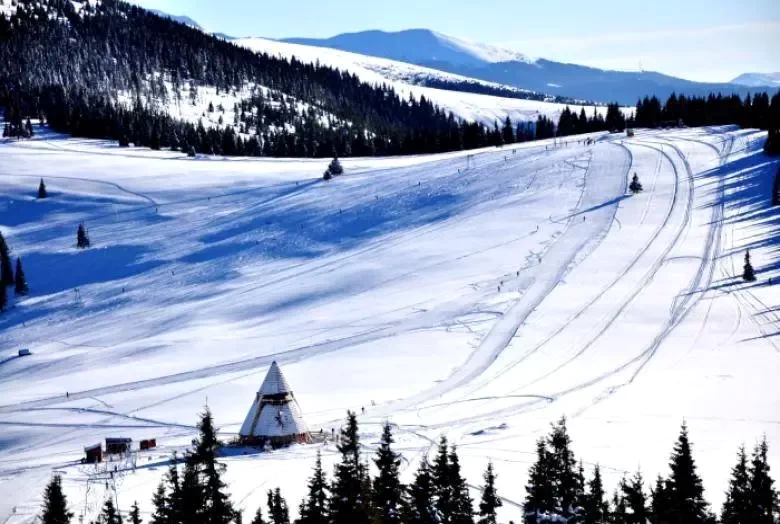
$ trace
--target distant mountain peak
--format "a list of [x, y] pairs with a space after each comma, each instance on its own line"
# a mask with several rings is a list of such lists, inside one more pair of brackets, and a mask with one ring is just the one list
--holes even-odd
[[768, 73], [758, 73], [753, 72], [749, 73], [744, 73], [733, 79], [730, 83], [752, 87], [763, 87], [767, 86], [772, 87], [780, 87], [780, 72]]
[[515, 51], [488, 44], [478, 43], [446, 35], [427, 29], [418, 28], [394, 32], [388, 32], [380, 30], [370, 30], [352, 33], [343, 33], [327, 39], [301, 38], [286, 38], [284, 42], [337, 49], [413, 63], [424, 63], [443, 62], [458, 66], [478, 66], [501, 62], [516, 62], [534, 63], [527, 56]]

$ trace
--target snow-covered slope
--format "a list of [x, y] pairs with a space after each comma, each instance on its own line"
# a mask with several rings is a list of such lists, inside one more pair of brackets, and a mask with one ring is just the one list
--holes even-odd
[[[294, 57], [304, 62], [319, 63], [350, 72], [366, 82], [379, 85], [389, 84], [403, 97], [424, 97], [456, 115], [469, 121], [479, 121], [492, 126], [495, 121], [501, 122], [508, 116], [515, 122], [536, 120], [539, 115], [544, 115], [557, 122], [561, 111], [565, 108], [566, 104], [509, 98], [423, 87], [414, 84], [424, 77], [441, 79], [454, 82], [479, 82], [494, 86], [499, 85], [402, 62], [337, 50], [251, 37], [236, 39], [234, 43], [256, 51], [286, 58]], [[591, 116], [595, 110], [606, 115], [606, 107], [585, 106], [587, 114]], [[582, 106], [569, 104], [570, 109], [579, 112]]]
[[655, 72], [610, 70], [548, 60], [541, 58], [531, 59], [521, 53], [492, 45], [470, 42], [422, 29], [394, 32], [368, 31], [338, 35], [328, 39], [292, 38], [285, 41], [347, 51], [422, 65], [443, 71], [529, 90], [577, 99], [593, 100], [603, 103], [616, 102], [632, 106], [638, 98], [655, 95], [665, 100], [671, 93], [705, 96], [712, 92], [747, 94], [750, 90], [746, 87], [731, 83], [707, 83], [695, 82]]
[[780, 87], [780, 72], [774, 73], [745, 73], [740, 75], [732, 80], [731, 83], [741, 85], [753, 87]]
[[412, 63], [445, 62], [455, 65], [467, 65], [471, 66], [489, 63], [515, 61], [534, 63], [531, 59], [516, 51], [491, 45], [464, 40], [426, 29], [413, 29], [396, 32], [388, 32], [376, 30], [342, 34], [325, 39], [291, 38], [283, 40], [287, 42], [336, 49]]
[[[780, 357], [777, 285], [780, 269], [777, 261], [779, 208], [769, 206], [769, 193], [777, 164], [760, 152], [765, 133], [724, 128], [639, 133], [632, 140], [601, 135], [596, 145], [527, 143], [520, 146], [431, 156], [342, 160], [347, 174], [328, 183], [321, 181], [322, 160], [190, 159], [176, 153], [121, 148], [106, 142], [38, 134], [32, 141], [0, 143], [0, 226], [15, 256], [22, 256], [31, 291], [0, 318], [0, 522], [28, 523], [39, 510], [41, 489], [53, 470], [60, 471], [76, 516], [93, 517], [107, 490], [116, 488], [121, 509], [138, 500], [148, 520], [152, 493], [173, 451], [182, 452], [192, 437], [195, 415], [207, 401], [227, 441], [238, 429], [272, 360], [279, 361], [313, 432], [338, 427], [347, 409], [357, 410], [366, 452], [375, 447], [383, 420], [394, 422], [406, 481], [441, 434], [457, 444], [466, 476], [476, 486], [488, 458], [494, 462], [504, 503], [502, 521], [523, 519], [519, 508], [536, 441], [560, 415], [567, 415], [575, 449], [588, 471], [599, 462], [609, 492], [623, 473], [640, 467], [647, 480], [667, 471], [668, 455], [682, 420], [687, 420], [708, 499], [720, 505], [737, 447], [767, 434], [772, 468], [780, 470], [779, 388], [775, 379]], [[249, 519], [269, 488], [279, 485], [294, 508], [320, 449], [328, 472], [339, 455], [333, 443], [223, 457], [232, 498]], [[159, 449], [99, 468], [79, 465], [84, 447], [112, 436], [158, 439]], [[744, 250], [749, 247], [760, 280], [751, 286], [739, 280]], [[94, 246], [84, 251], [74, 248], [76, 225], [85, 222]], [[644, 194], [625, 196], [627, 177], [636, 171], [645, 187]], [[50, 199], [34, 199], [39, 177], [47, 182]], [[32, 356], [15, 358], [18, 348], [31, 348]]]

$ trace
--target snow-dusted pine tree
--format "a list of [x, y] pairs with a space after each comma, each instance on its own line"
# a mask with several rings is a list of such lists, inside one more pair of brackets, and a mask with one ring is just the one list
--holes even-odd
[[745, 255], [745, 259], [743, 275], [743, 279], [747, 282], [753, 282], [756, 280], [755, 273], [750, 260], [750, 253], [748, 249]]

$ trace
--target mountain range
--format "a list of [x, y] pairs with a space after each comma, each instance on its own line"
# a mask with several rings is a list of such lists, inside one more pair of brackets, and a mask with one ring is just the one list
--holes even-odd
[[630, 72], [602, 69], [542, 59], [532, 59], [518, 52], [489, 45], [469, 42], [426, 29], [415, 29], [398, 32], [387, 32], [374, 30], [342, 34], [327, 39], [291, 38], [282, 40], [287, 42], [335, 49], [406, 62], [473, 78], [555, 95], [600, 101], [616, 101], [628, 105], [636, 103], [637, 99], [647, 95], [654, 95], [664, 99], [673, 93], [702, 96], [712, 92], [735, 93], [743, 96], [758, 87], [779, 88], [778, 78], [772, 75], [749, 74], [740, 76], [732, 82], [713, 83], [696, 82], [656, 72]]

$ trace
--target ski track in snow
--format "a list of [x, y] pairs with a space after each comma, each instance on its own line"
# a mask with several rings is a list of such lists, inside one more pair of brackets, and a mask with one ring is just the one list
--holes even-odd
[[[337, 427], [346, 407], [371, 406], [360, 416], [364, 452], [374, 453], [380, 424], [388, 419], [395, 429], [406, 477], [435, 449], [440, 433], [470, 452], [461, 457], [472, 481], [490, 456], [498, 470], [506, 520], [521, 518], [522, 493], [508, 486], [522, 485], [529, 460], [516, 459], [512, 453], [532, 453], [533, 441], [561, 412], [592, 431], [575, 437], [585, 441], [587, 464], [609, 461], [608, 478], [636, 468], [624, 453], [599, 455], [601, 425], [624, 417], [662, 417], [666, 428], [680, 423], [674, 400], [662, 411], [611, 408], [652, 383], [660, 396], [652, 405], [663, 405], [663, 373], [690, 366], [705, 353], [711, 362], [739, 348], [774, 348], [755, 365], [769, 370], [780, 352], [769, 331], [780, 317], [764, 290], [740, 285], [720, 290], [714, 283], [716, 273], [731, 281], [738, 277], [739, 233], [727, 216], [740, 216], [749, 203], [727, 209], [727, 178], [733, 158], [751, 158], [755, 135], [742, 135], [729, 128], [637, 133], [635, 139], [602, 134], [593, 147], [580, 146], [574, 136], [555, 149], [537, 143], [432, 157], [346, 160], [347, 174], [327, 184], [310, 176], [311, 161], [214, 162], [206, 159], [191, 161], [132, 149], [119, 153], [87, 141], [62, 139], [2, 144], [0, 155], [23, 160], [20, 173], [0, 172], [0, 190], [42, 177], [58, 190], [97, 194], [116, 191], [131, 198], [120, 211], [104, 212], [97, 205], [86, 211], [89, 222], [128, 231], [159, 212], [183, 239], [179, 250], [208, 243], [209, 235], [226, 244], [255, 236], [253, 220], [266, 219], [278, 227], [278, 243], [320, 242], [318, 224], [341, 224], [374, 214], [365, 238], [346, 246], [324, 244], [312, 255], [269, 260], [247, 252], [215, 263], [238, 266], [223, 292], [192, 299], [187, 288], [210, 276], [202, 261], [189, 273], [181, 263], [173, 265], [183, 281], [164, 284], [181, 301], [182, 325], [143, 328], [144, 319], [132, 304], [155, 305], [153, 294], [137, 292], [108, 309], [50, 317], [75, 331], [63, 335], [41, 322], [10, 324], [9, 334], [35, 349], [33, 357], [0, 356], [0, 376], [7, 377], [11, 401], [0, 404], [0, 500], [10, 478], [26, 489], [28, 499], [0, 504], [0, 519], [15, 524], [34, 514], [42, 484], [53, 467], [66, 473], [66, 486], [88, 517], [103, 487], [75, 465], [81, 446], [114, 434], [155, 435], [164, 443], [155, 460], [117, 474], [123, 500], [128, 489], [145, 505], [167, 454], [186, 450], [200, 396], [207, 393], [227, 437], [234, 435], [262, 372], [274, 359], [291, 372], [313, 429]], [[313, 461], [313, 449], [303, 447], [267, 454], [226, 457], [239, 506], [250, 512], [268, 486], [295, 490]], [[93, 162], [73, 176], [59, 169], [25, 168], [34, 151], [67, 162], [83, 157], [112, 163], [137, 162], [163, 173], [192, 165], [198, 186], [208, 190], [169, 197], [146, 180], [109, 173], [91, 177]], [[759, 406], [735, 419], [727, 409], [720, 419], [705, 411], [682, 412], [698, 425], [728, 419], [776, 437], [778, 422]], [[631, 332], [621, 325], [651, 305], [656, 306], [622, 352], [609, 347]], [[30, 222], [8, 240], [23, 255], [45, 225]], [[252, 316], [251, 308], [285, 299], [292, 292], [290, 314]], [[84, 286], [88, 305], [111, 296], [100, 288], [126, 285], [123, 280]], [[40, 300], [34, 295], [13, 309], [25, 312], [57, 302], [67, 289]], [[205, 310], [237, 332], [198, 331]], [[110, 375], [110, 354], [121, 354], [119, 365], [150, 361], [150, 367]], [[170, 367], [146, 346], [176, 349], [182, 371]], [[646, 187], [642, 198], [625, 196], [628, 178], [638, 170]], [[104, 372], [95, 381], [85, 380], [81, 358], [91, 358]], [[70, 215], [53, 215], [44, 227], [65, 229], [74, 222]], [[95, 315], [98, 336], [86, 337], [80, 315]], [[708, 166], [716, 171], [710, 195], [697, 178]], [[608, 272], [590, 274], [599, 257], [615, 257]], [[656, 472], [665, 466], [665, 455], [660, 465], [645, 457], [642, 471]], [[107, 327], [135, 323], [142, 326], [126, 335]], [[60, 367], [72, 364], [80, 382], [72, 383]], [[299, 383], [324, 371], [322, 387]], [[177, 304], [167, 300], [159, 303], [163, 320]], [[452, 206], [424, 221], [415, 218], [441, 206]], [[260, 345], [261, 354], [230, 348], [244, 344]], [[264, 474], [245, 474], [255, 461], [262, 461]], [[238, 188], [225, 176], [232, 167], [240, 173]], [[38, 380], [41, 389], [20, 390], [28, 379]], [[350, 282], [329, 298], [327, 285]], [[334, 461], [337, 454], [324, 444], [323, 460]], [[725, 369], [746, 366], [752, 364], [739, 357]], [[200, 344], [220, 349], [205, 359]], [[199, 209], [196, 222], [185, 214], [191, 207]], [[276, 167], [291, 173], [289, 181], [273, 171]], [[583, 288], [568, 305], [566, 295]], [[277, 465], [300, 473], [281, 474]], [[331, 378], [335, 365], [348, 366]], [[710, 362], [699, 361], [708, 377]], [[248, 307], [246, 320], [235, 314]], [[706, 469], [713, 450], [701, 462]]]

